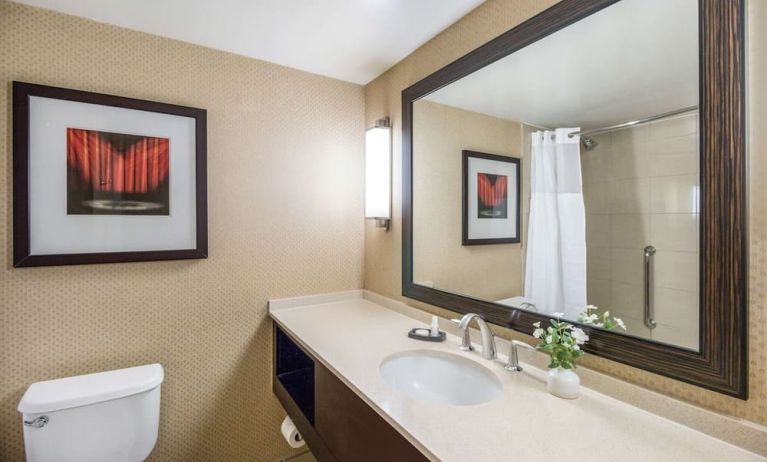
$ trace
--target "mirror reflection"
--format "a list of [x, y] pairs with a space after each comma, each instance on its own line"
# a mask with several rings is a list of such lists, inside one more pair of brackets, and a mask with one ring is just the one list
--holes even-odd
[[575, 320], [591, 304], [626, 323], [626, 334], [697, 350], [699, 325], [699, 236], [698, 13], [696, 0], [623, 0], [416, 101], [413, 107], [413, 283], [542, 314], [563, 313], [566, 319]]

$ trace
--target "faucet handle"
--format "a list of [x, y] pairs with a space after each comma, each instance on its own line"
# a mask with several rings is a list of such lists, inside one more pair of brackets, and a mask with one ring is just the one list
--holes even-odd
[[519, 364], [518, 357], [518, 347], [529, 348], [527, 349], [535, 350], [535, 348], [527, 343], [512, 339], [510, 345], [509, 359], [507, 363], [504, 368], [509, 371], [515, 372], [519, 372], [523, 370]]

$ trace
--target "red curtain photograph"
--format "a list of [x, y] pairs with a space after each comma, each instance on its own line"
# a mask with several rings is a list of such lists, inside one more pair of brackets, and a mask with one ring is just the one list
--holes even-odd
[[478, 206], [478, 218], [482, 219], [493, 218], [507, 218], [508, 212], [507, 189], [508, 191], [508, 177], [504, 175], [500, 175], [485, 173], [477, 173], [477, 180]]
[[67, 214], [169, 215], [169, 139], [74, 128], [67, 128]]

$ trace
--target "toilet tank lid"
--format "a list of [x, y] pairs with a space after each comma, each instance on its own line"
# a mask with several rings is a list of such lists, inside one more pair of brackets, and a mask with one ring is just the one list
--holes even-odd
[[25, 414], [32, 414], [56, 411], [120, 398], [143, 392], [159, 386], [164, 378], [164, 372], [160, 363], [140, 366], [39, 382], [31, 384], [24, 394], [18, 406], [18, 411]]

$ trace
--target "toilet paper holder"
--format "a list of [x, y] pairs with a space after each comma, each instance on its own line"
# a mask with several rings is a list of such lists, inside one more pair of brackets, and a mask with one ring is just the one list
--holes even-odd
[[300, 433], [292, 420], [288, 415], [283, 420], [281, 427], [281, 432], [287, 443], [293, 448], [299, 448], [305, 445], [305, 441], [303, 437]]

